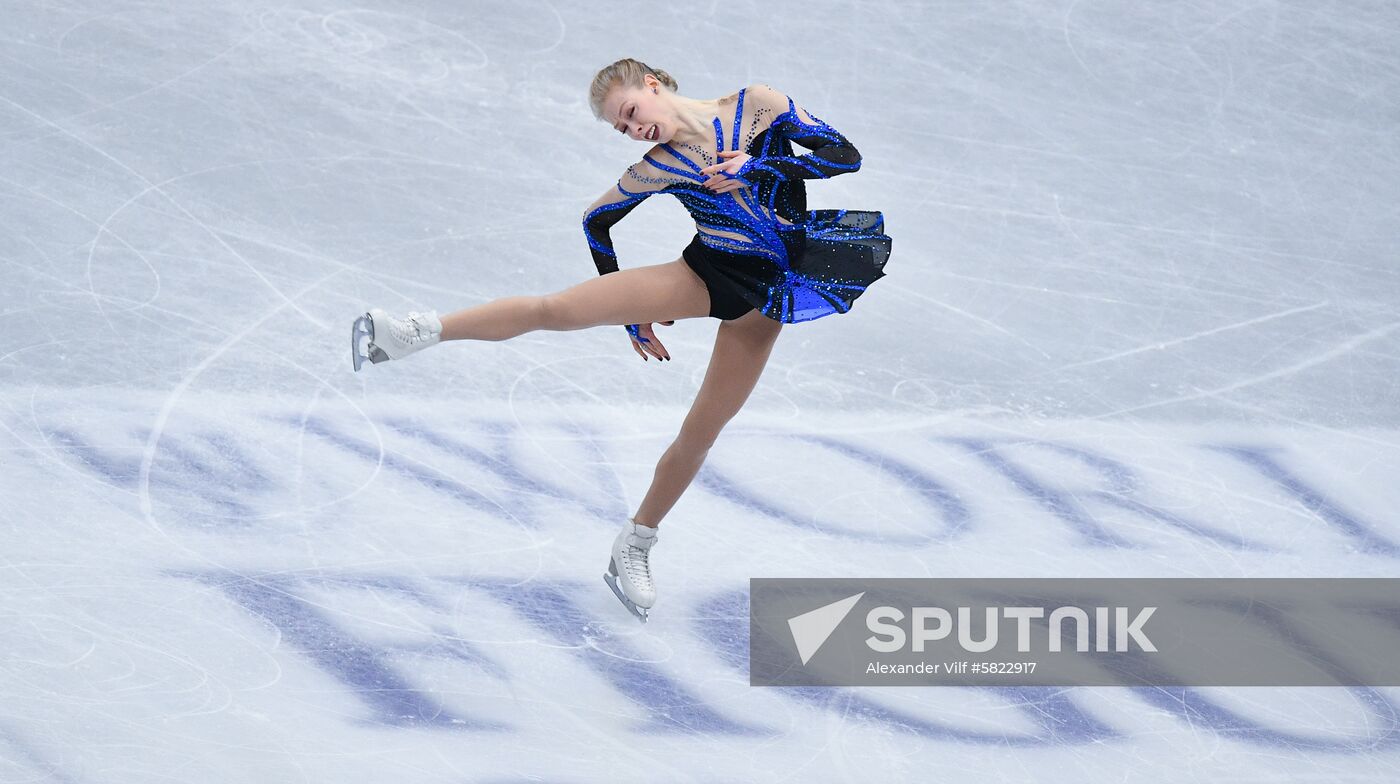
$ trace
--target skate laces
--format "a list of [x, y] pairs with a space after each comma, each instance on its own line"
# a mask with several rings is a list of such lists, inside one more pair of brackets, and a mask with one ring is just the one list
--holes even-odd
[[429, 317], [425, 314], [416, 311], [408, 313], [404, 319], [391, 319], [390, 329], [396, 339], [409, 344], [421, 342], [430, 338], [432, 333], [429, 323]]
[[649, 566], [649, 546], [645, 547], [636, 545], [631, 542], [629, 537], [624, 554], [624, 567], [632, 581], [639, 587], [651, 588], [652, 582]]

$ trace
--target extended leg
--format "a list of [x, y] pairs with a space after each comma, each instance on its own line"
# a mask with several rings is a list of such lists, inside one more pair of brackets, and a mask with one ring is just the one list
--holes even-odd
[[715, 346], [700, 390], [678, 436], [658, 462], [652, 483], [634, 519], [639, 524], [656, 527], [690, 484], [722, 429], [740, 410], [754, 388], [767, 362], [782, 325], [754, 310], [740, 318], [722, 323], [718, 330]]
[[668, 263], [627, 269], [593, 278], [559, 292], [540, 296], [512, 296], [442, 316], [442, 340], [471, 339], [493, 341], [505, 340], [534, 330], [575, 330], [604, 325], [623, 325], [708, 316], [709, 297], [703, 283], [681, 260]]

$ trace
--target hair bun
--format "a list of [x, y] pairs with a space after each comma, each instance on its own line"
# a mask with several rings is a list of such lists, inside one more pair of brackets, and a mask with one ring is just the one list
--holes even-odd
[[678, 91], [678, 84], [672, 76], [664, 70], [651, 68], [646, 69], [655, 76], [666, 86], [673, 91]]

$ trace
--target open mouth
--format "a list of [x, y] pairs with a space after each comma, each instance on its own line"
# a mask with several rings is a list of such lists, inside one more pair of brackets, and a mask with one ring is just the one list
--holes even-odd
[[654, 124], [650, 127], [645, 136], [646, 140], [656, 140], [659, 136], [659, 126]]

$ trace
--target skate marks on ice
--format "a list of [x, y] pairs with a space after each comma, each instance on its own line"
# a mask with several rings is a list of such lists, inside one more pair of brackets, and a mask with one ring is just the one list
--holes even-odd
[[66, 784], [72, 784], [77, 780], [67, 774], [62, 765], [48, 758], [29, 745], [24, 734], [13, 726], [7, 726], [4, 722], [0, 722], [0, 781], [29, 781], [33, 780]]
[[[955, 421], [927, 424], [865, 416], [830, 422], [837, 435], [815, 434], [749, 413], [728, 430], [664, 527], [669, 541], [654, 565], [661, 597], [644, 628], [597, 581], [618, 525], [631, 511], [668, 439], [610, 408], [568, 409], [522, 421], [519, 410], [428, 410], [408, 402], [349, 404], [189, 395], [170, 410], [150, 460], [147, 517], [137, 488], [160, 396], [115, 395], [103, 406], [60, 392], [33, 408], [5, 407], [0, 436], [20, 498], [4, 515], [5, 599], [22, 622], [10, 635], [25, 677], [3, 681], [10, 726], [32, 757], [73, 775], [73, 761], [142, 766], [60, 722], [76, 705], [99, 704], [102, 738], [164, 759], [197, 757], [225, 765], [270, 748], [264, 774], [314, 763], [297, 748], [335, 748], [339, 765], [382, 771], [411, 759], [421, 770], [513, 774], [499, 744], [556, 750], [533, 761], [532, 774], [587, 781], [603, 771], [569, 769], [568, 758], [642, 737], [657, 753], [626, 752], [627, 776], [688, 778], [721, 738], [729, 760], [704, 769], [723, 779], [839, 765], [874, 751], [892, 777], [936, 760], [1005, 771], [1030, 762], [1016, 751], [1056, 754], [1068, 771], [1099, 765], [1087, 749], [1129, 754], [1165, 771], [1182, 749], [1211, 750], [1211, 773], [1294, 769], [1371, 771], [1395, 763], [1400, 724], [1394, 690], [1056, 689], [750, 689], [746, 681], [748, 576], [1387, 576], [1397, 568], [1394, 473], [1400, 433], [1368, 431], [1364, 439], [1304, 430], [1134, 424]], [[368, 756], [366, 739], [390, 732], [397, 750]], [[173, 733], [170, 716], [192, 728]]]

